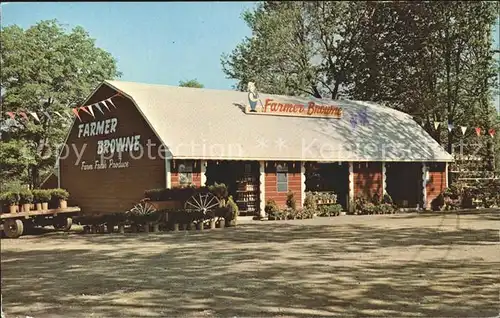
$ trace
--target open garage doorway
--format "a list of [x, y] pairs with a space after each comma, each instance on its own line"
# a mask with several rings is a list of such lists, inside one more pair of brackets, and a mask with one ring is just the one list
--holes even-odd
[[311, 191], [333, 191], [337, 196], [337, 203], [341, 204], [344, 210], [347, 210], [349, 190], [349, 163], [341, 162], [339, 163], [310, 163], [306, 164], [306, 192]]
[[393, 162], [385, 164], [386, 168], [386, 192], [392, 197], [393, 201], [398, 207], [405, 208], [416, 208], [421, 206], [423, 201], [422, 164], [413, 162]]
[[238, 206], [240, 215], [258, 215], [260, 206], [260, 183], [259, 179], [260, 173], [260, 166], [258, 161], [208, 161], [206, 169], [206, 181], [207, 187], [216, 183], [223, 183], [227, 186], [229, 195], [231, 195]]

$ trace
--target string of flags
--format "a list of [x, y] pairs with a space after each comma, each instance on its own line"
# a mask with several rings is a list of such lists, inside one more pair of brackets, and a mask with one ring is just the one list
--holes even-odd
[[[484, 129], [484, 134], [488, 134], [489, 135], [493, 138], [497, 131], [493, 128], [487, 129], [489, 130]], [[461, 132], [463, 137], [465, 135], [469, 128], [470, 127], [464, 126], [459, 126]], [[477, 136], [481, 136], [483, 132], [483, 129], [480, 127], [475, 127], [474, 129]], [[447, 126], [448, 132], [452, 132], [455, 127], [453, 124], [449, 123], [448, 122]], [[440, 126], [443, 123], [439, 122], [434, 122], [434, 126], [435, 130], [438, 130]]]
[[114, 108], [116, 109], [117, 107], [112, 99], [121, 95], [120, 93], [116, 93], [116, 94], [104, 100], [88, 105], [71, 108], [71, 112], [64, 112], [54, 111], [52, 115], [45, 111], [33, 112], [24, 110], [12, 111], [4, 112], [12, 121], [16, 122], [20, 122], [20, 119], [16, 120], [16, 115], [18, 119], [19, 117], [26, 122], [30, 121], [28, 114], [33, 118], [35, 122], [41, 123], [40, 116], [42, 115], [46, 117], [49, 121], [53, 121], [53, 115], [57, 115], [59, 117], [63, 120], [71, 120], [75, 117], [79, 119], [80, 123], [82, 120], [80, 116], [82, 111], [86, 113], [95, 118], [95, 110], [97, 110], [103, 114], [105, 114], [104, 108], [109, 112]]

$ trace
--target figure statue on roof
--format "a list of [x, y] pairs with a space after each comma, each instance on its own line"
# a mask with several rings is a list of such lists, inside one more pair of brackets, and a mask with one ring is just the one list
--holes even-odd
[[254, 82], [249, 82], [248, 85], [248, 99], [250, 106], [251, 112], [256, 112], [256, 109], [257, 103], [259, 100], [258, 91], [257, 93], [256, 87]]

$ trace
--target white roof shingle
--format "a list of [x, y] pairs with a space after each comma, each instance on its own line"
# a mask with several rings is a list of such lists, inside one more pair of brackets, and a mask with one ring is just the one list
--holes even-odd
[[[253, 160], [340, 161], [453, 161], [452, 157], [421, 127], [408, 114], [386, 107], [366, 102], [346, 100], [331, 100], [273, 95], [260, 93], [262, 102], [269, 98], [285, 103], [306, 104], [311, 101], [321, 104], [331, 104], [340, 106], [344, 111], [341, 119], [270, 116], [245, 114], [243, 110], [247, 104], [247, 92], [217, 90], [146, 84], [120, 81], [105, 81], [105, 83], [132, 99], [174, 158]], [[368, 123], [353, 125], [350, 118], [366, 109]]]

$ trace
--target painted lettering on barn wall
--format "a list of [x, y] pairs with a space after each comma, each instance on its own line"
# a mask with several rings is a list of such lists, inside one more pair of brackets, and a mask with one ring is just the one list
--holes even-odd
[[[122, 161], [122, 153], [127, 152], [132, 154], [133, 153], [141, 150], [141, 135], [131, 135], [129, 136], [125, 136], [98, 140], [96, 154], [101, 157], [93, 162], [88, 162], [82, 161], [80, 166], [81, 170], [97, 170], [112, 169], [129, 168], [129, 161]], [[78, 138], [82, 138], [100, 136], [105, 136], [115, 134], [118, 129], [118, 118], [110, 118], [108, 119], [99, 121], [84, 123], [78, 125]], [[118, 154], [118, 159], [109, 158], [115, 156], [113, 155]]]
[[340, 119], [342, 116], [342, 108], [334, 105], [319, 105], [312, 101], [307, 104], [299, 104], [285, 103], [266, 98], [264, 105], [260, 107], [256, 107], [253, 109], [246, 109], [246, 113], [253, 114], [272, 115], [289, 116], [312, 117], [319, 117], [336, 118]]

